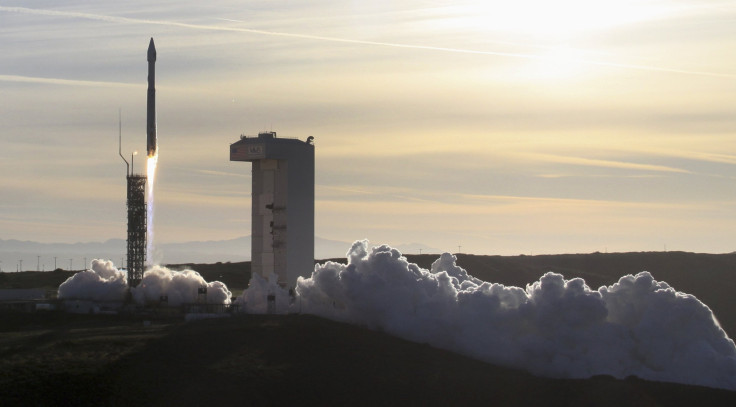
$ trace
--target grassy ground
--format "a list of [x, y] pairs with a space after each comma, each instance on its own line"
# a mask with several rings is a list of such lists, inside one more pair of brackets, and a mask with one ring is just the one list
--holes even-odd
[[120, 405], [124, 406], [281, 405], [472, 405], [490, 404], [504, 406], [633, 405], [693, 405], [707, 400], [708, 405], [736, 406], [736, 392], [631, 379], [622, 381], [604, 377], [587, 380], [561, 380], [538, 378], [516, 370], [493, 366], [449, 352], [395, 338], [385, 334], [305, 315], [273, 316], [245, 316], [185, 323], [171, 320], [145, 321], [114, 316], [37, 315], [6, 320], [0, 331], [0, 397], [3, 406], [92, 406]]
[[13, 314], [1, 314], [0, 337], [0, 381], [0, 399], [3, 405], [61, 405], [58, 400], [67, 400], [70, 405], [91, 405], [101, 398], [106, 398], [104, 383], [107, 376], [102, 373], [128, 355], [141, 351], [149, 341], [161, 338], [170, 326], [167, 322], [144, 325], [141, 320], [114, 318], [107, 316], [85, 316], [57, 313]]

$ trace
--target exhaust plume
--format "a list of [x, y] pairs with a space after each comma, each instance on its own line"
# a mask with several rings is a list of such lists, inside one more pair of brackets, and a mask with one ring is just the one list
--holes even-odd
[[186, 303], [195, 303], [198, 298], [198, 289], [206, 287], [206, 303], [215, 304], [230, 304], [232, 295], [224, 283], [217, 281], [208, 283], [199, 273], [193, 270], [174, 271], [161, 266], [155, 266], [145, 272], [141, 283], [136, 287], [131, 289], [132, 296], [136, 303], [141, 304], [151, 301], [157, 301], [166, 294], [169, 306], [176, 306]]
[[[585, 378], [597, 375], [610, 375], [620, 379], [632, 375], [649, 380], [666, 381], [736, 390], [736, 346], [716, 322], [710, 309], [692, 295], [679, 292], [664, 282], [658, 282], [647, 272], [622, 277], [617, 283], [592, 291], [581, 278], [566, 280], [562, 275], [550, 272], [524, 288], [479, 281], [457, 265], [455, 256], [445, 253], [427, 271], [407, 261], [398, 250], [385, 245], [369, 249], [367, 240], [354, 243], [347, 255], [348, 265], [331, 262], [317, 265], [310, 278], [299, 278], [296, 289], [297, 296], [290, 309], [382, 330], [407, 339], [459, 352], [491, 363], [521, 368], [542, 376], [569, 378]], [[249, 290], [273, 290], [273, 286], [257, 280]]]
[[61, 284], [58, 289], [57, 298], [62, 299], [80, 299], [98, 301], [122, 301], [125, 297], [127, 290], [127, 273], [114, 267], [113, 263], [110, 261], [95, 259], [91, 261], [91, 268], [74, 274]]
[[[133, 300], [140, 306], [150, 302], [159, 302], [162, 296], [168, 296], [168, 305], [177, 306], [186, 303], [195, 303], [199, 298], [198, 289], [206, 288], [206, 302], [213, 304], [230, 304], [232, 295], [225, 284], [219, 281], [207, 282], [198, 272], [191, 270], [176, 271], [160, 266], [155, 266], [145, 272], [139, 285], [130, 289]], [[124, 301], [128, 289], [126, 272], [115, 268], [113, 262], [95, 259], [91, 262], [93, 268], [74, 274], [59, 286], [57, 295], [59, 299], [101, 301]]]

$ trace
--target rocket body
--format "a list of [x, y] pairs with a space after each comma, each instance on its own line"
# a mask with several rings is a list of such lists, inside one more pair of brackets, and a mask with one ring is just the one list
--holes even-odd
[[148, 49], [147, 57], [148, 65], [148, 79], [147, 102], [147, 153], [148, 157], [156, 156], [157, 149], [156, 111], [155, 104], [155, 73], [156, 51], [153, 38], [151, 38]]

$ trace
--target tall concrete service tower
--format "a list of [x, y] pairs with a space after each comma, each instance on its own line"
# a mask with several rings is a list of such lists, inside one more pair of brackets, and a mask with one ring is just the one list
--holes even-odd
[[309, 277], [314, 268], [314, 184], [315, 180], [314, 147], [311, 136], [305, 141], [287, 138], [277, 138], [276, 132], [264, 132], [255, 137], [241, 136], [241, 139], [230, 146], [230, 161], [247, 161], [252, 163], [252, 216], [251, 271], [267, 277], [274, 272], [278, 277], [278, 283], [283, 287], [290, 289], [295, 287], [298, 276]]

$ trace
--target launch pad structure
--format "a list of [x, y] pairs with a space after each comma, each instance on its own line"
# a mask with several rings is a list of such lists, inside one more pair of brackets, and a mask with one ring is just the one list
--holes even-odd
[[145, 265], [147, 246], [147, 207], [145, 198], [145, 194], [147, 181], [147, 176], [134, 173], [130, 167], [133, 163], [134, 153], [131, 157], [131, 164], [127, 161], [120, 150], [120, 156], [126, 164], [127, 196], [126, 200], [127, 212], [127, 279], [129, 287], [135, 287], [141, 282], [145, 269]]
[[143, 175], [136, 175], [131, 173], [127, 177], [127, 215], [128, 219], [127, 232], [127, 279], [130, 287], [135, 287], [141, 282], [145, 267], [147, 240], [147, 211], [145, 197], [145, 193], [147, 177]]
[[[143, 276], [145, 265], [147, 246], [147, 209], [145, 195], [147, 180], [147, 176], [134, 173], [131, 167], [133, 163], [134, 153], [131, 157], [131, 164], [126, 160], [121, 151], [119, 151], [120, 156], [126, 164], [127, 196], [126, 200], [127, 212], [127, 279], [129, 287], [136, 287], [141, 281]], [[119, 146], [121, 146], [121, 130], [120, 133], [120, 142]], [[121, 127], [120, 120], [118, 125]]]

